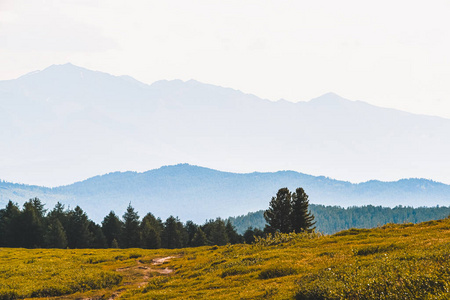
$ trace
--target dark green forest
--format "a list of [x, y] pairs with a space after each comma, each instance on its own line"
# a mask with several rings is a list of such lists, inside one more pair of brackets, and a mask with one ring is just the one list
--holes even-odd
[[226, 222], [220, 218], [208, 221], [200, 226], [189, 221], [183, 224], [178, 218], [171, 216], [164, 221], [148, 212], [142, 219], [130, 204], [121, 218], [112, 211], [104, 218], [100, 225], [90, 220], [86, 213], [78, 205], [73, 209], [66, 209], [61, 203], [57, 203], [53, 209], [48, 211], [38, 197], [24, 203], [22, 210], [16, 203], [9, 201], [5, 208], [0, 210], [0, 247], [47, 248], [144, 248], [148, 249], [165, 248], [169, 249], [208, 245], [222, 245], [240, 243], [244, 241], [242, 236], [238, 234], [230, 222]]
[[[316, 221], [315, 225], [317, 231], [327, 234], [332, 234], [342, 230], [353, 228], [372, 228], [389, 223], [417, 223], [445, 218], [450, 215], [450, 207], [441, 206], [431, 207], [420, 207], [416, 208], [401, 206], [397, 206], [393, 208], [369, 205], [367, 206], [345, 208], [337, 206], [327, 206], [314, 204], [310, 204], [309, 208]], [[248, 228], [258, 229], [263, 230], [267, 224], [264, 218], [264, 210], [262, 210], [235, 217], [231, 217], [226, 220], [234, 225], [238, 233], [244, 234]]]
[[[299, 225], [302, 230], [310, 228], [323, 233], [328, 234], [351, 228], [371, 228], [390, 223], [415, 223], [444, 218], [450, 215], [450, 207], [422, 207], [416, 208], [399, 206], [392, 208], [373, 206], [343, 208], [338, 206], [308, 205], [307, 195], [300, 189], [291, 195], [288, 190], [280, 189], [279, 193], [269, 203], [268, 213], [274, 213], [269, 219], [273, 224], [268, 227], [263, 210], [242, 216], [225, 219], [218, 218], [208, 220], [202, 226], [189, 221], [183, 223], [176, 217], [170, 216], [164, 221], [150, 213], [145, 214], [142, 219], [130, 203], [123, 216], [118, 216], [112, 211], [98, 224], [91, 220], [81, 207], [77, 206], [73, 209], [65, 208], [63, 204], [57, 203], [53, 209], [48, 210], [39, 198], [34, 198], [24, 203], [22, 208], [11, 201], [0, 212], [0, 247], [49, 248], [142, 248], [148, 249], [193, 247], [207, 245], [221, 245], [253, 242], [255, 236], [265, 236], [275, 231], [286, 232], [296, 230], [294, 217], [302, 215], [298, 213], [279, 214], [276, 210], [280, 208], [280, 203], [292, 201], [292, 209], [295, 213], [295, 199], [304, 206], [296, 210], [303, 211], [304, 215], [303, 219], [309, 219], [307, 226]], [[284, 214], [288, 220], [289, 228], [283, 229]]]

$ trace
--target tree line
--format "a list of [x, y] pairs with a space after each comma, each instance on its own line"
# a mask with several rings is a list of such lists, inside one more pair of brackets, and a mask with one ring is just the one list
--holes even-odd
[[141, 248], [151, 249], [165, 248], [169, 249], [210, 245], [221, 245], [243, 243], [253, 243], [255, 236], [263, 236], [277, 232], [308, 231], [314, 230], [314, 217], [308, 209], [308, 197], [302, 188], [298, 188], [295, 193], [291, 193], [287, 188], [282, 188], [270, 202], [269, 207], [264, 214], [268, 224], [263, 231], [250, 228], [242, 235], [238, 234], [231, 222], [218, 218], [207, 221], [202, 225], [198, 225], [188, 220], [184, 225], [178, 218], [170, 216], [163, 222], [160, 218], [156, 218], [152, 213], [148, 213], [141, 219], [130, 203], [121, 218], [112, 211], [104, 218], [100, 225], [90, 220], [85, 212], [78, 205], [73, 209], [65, 209], [64, 205], [58, 202], [52, 210], [47, 211], [39, 198], [34, 198], [24, 203], [22, 210], [16, 203], [9, 201], [5, 208], [0, 210], [0, 247], [49, 248]]
[[164, 222], [149, 212], [141, 219], [130, 203], [121, 218], [112, 211], [104, 218], [100, 225], [90, 220], [85, 212], [78, 205], [73, 209], [66, 209], [59, 201], [52, 210], [47, 211], [39, 198], [34, 198], [25, 202], [22, 209], [15, 203], [9, 201], [5, 208], [0, 210], [0, 247], [49, 248], [142, 248], [150, 249], [163, 248], [177, 248], [210, 245], [224, 245], [228, 243], [234, 244], [244, 242], [243, 236], [238, 234], [230, 222], [219, 218], [207, 221], [202, 226], [189, 221], [184, 224], [176, 217], [170, 216]]
[[[389, 223], [418, 223], [433, 220], [443, 219], [450, 215], [450, 207], [446, 206], [424, 207], [419, 207], [415, 208], [406, 206], [386, 207], [370, 205], [344, 208], [339, 206], [330, 206], [310, 204], [309, 208], [317, 221], [316, 225], [316, 231], [326, 234], [333, 234], [339, 231], [351, 228], [372, 228]], [[258, 235], [262, 234], [267, 222], [264, 217], [264, 209], [256, 212], [252, 212], [241, 216], [228, 218], [227, 221], [230, 221], [236, 228], [237, 232], [245, 235], [246, 230], [250, 227], [254, 232], [247, 235], [257, 234]]]

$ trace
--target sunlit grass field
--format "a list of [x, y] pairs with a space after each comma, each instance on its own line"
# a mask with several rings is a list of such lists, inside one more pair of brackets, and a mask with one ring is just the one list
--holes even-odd
[[352, 229], [329, 236], [317, 234], [287, 234], [259, 240], [252, 245], [209, 246], [174, 250], [112, 249], [55, 250], [51, 249], [0, 249], [0, 299], [30, 298], [81, 299], [291, 299], [450, 299], [450, 219], [416, 224], [390, 224], [374, 229]]

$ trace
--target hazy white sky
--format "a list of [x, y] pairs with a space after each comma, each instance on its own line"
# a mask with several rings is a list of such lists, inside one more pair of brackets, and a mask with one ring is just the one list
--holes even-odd
[[351, 100], [362, 100], [379, 106], [392, 107], [412, 112], [450, 117], [450, 1], [397, 1], [393, 0], [365, 1], [332, 0], [320, 1], [185, 1], [47, 0], [0, 0], [0, 80], [15, 78], [25, 73], [55, 64], [70, 62], [80, 66], [117, 75], [127, 74], [148, 84], [161, 79], [195, 79], [200, 81], [234, 88], [273, 100], [282, 98], [292, 101], [305, 101], [331, 91]]

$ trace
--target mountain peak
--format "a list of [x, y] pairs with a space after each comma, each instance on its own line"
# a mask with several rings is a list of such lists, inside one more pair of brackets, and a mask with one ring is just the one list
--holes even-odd
[[334, 105], [347, 103], [353, 101], [344, 98], [335, 93], [331, 92], [324, 94], [316, 98], [311, 99], [309, 102], [313, 104], [324, 105]]

